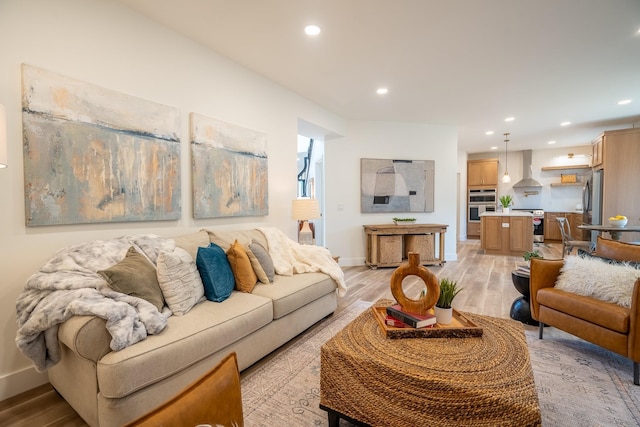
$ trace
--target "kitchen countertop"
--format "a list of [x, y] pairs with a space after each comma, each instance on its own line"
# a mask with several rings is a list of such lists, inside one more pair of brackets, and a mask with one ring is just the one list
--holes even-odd
[[497, 212], [484, 212], [479, 215], [480, 217], [487, 216], [501, 216], [499, 217], [506, 216], [516, 216], [533, 217], [533, 214], [529, 212], [515, 211], [510, 211], [509, 213]]

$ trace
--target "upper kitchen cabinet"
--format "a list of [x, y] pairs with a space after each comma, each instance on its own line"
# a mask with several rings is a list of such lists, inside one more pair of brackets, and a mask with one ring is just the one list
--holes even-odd
[[592, 158], [591, 167], [598, 169], [602, 168], [603, 158], [604, 135], [602, 135], [592, 142]]
[[469, 160], [467, 164], [468, 168], [467, 173], [468, 187], [497, 187], [498, 181], [498, 159], [480, 159], [478, 160]]
[[[602, 217], [605, 222], [608, 217], [620, 214], [628, 217], [628, 226], [640, 225], [640, 192], [637, 187], [640, 182], [640, 169], [639, 165], [640, 155], [640, 129], [636, 128], [606, 131], [600, 136], [602, 147], [602, 163], [598, 168], [603, 170]], [[622, 241], [636, 241], [640, 238], [637, 233], [623, 233]]]

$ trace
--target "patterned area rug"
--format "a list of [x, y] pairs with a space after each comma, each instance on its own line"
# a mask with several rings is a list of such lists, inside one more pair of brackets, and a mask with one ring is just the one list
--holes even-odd
[[557, 427], [576, 426], [582, 427], [609, 426], [640, 426], [640, 386], [633, 385], [633, 365], [630, 360], [554, 328], [545, 328], [543, 340], [538, 340], [538, 327], [526, 327], [526, 334], [543, 421], [543, 426]]
[[[537, 328], [525, 326], [525, 330], [542, 414], [543, 426], [557, 427], [634, 426], [640, 425], [640, 386], [633, 386], [632, 363], [627, 359], [612, 353], [553, 328], [545, 328], [544, 340], [539, 340]], [[359, 301], [353, 304], [338, 314], [324, 320], [268, 358], [242, 374], [243, 407], [246, 426], [327, 426], [327, 413], [319, 408], [320, 347], [359, 314], [370, 307], [371, 303]], [[352, 425], [341, 420], [341, 427]]]

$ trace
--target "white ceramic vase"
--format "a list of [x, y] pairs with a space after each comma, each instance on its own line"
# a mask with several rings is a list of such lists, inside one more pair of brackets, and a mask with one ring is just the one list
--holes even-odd
[[508, 214], [510, 212], [510, 208], [508, 207], [503, 207], [503, 208], [502, 212], [506, 214]]
[[441, 308], [437, 306], [433, 308], [435, 309], [436, 320], [438, 324], [445, 325], [450, 324], [452, 321], [452, 315], [453, 309], [451, 308]]

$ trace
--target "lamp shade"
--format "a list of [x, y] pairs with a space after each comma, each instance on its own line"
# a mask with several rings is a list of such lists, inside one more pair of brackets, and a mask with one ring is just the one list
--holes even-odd
[[301, 221], [319, 218], [320, 216], [320, 212], [319, 205], [317, 199], [304, 198], [300, 198], [292, 201], [292, 219]]
[[7, 159], [7, 139], [6, 116], [6, 111], [4, 106], [0, 104], [0, 168], [5, 168], [8, 166]]

